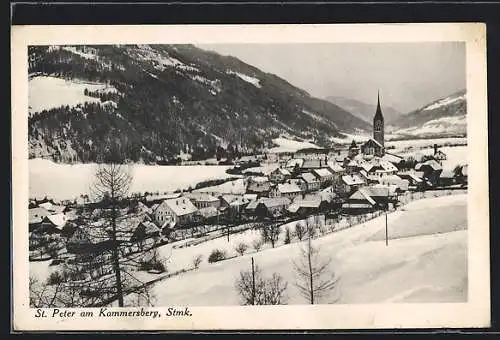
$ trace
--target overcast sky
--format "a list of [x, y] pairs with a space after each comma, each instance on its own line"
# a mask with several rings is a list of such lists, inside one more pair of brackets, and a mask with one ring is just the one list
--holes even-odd
[[329, 96], [341, 96], [355, 99], [370, 103], [376, 103], [377, 90], [380, 89], [382, 106], [391, 106], [400, 111], [407, 112], [423, 106], [434, 100], [460, 90], [466, 88], [465, 71], [465, 43], [444, 42], [446, 43], [365, 43], [305, 44], [249, 44], [197, 45], [201, 48], [215, 51], [221, 54], [234, 56], [247, 63], [257, 67], [263, 71], [273, 73], [285, 79], [294, 85], [308, 91], [311, 95], [321, 98]]

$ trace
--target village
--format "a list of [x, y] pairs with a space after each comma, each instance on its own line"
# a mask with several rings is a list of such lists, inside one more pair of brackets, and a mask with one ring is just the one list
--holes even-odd
[[[303, 235], [319, 228], [314, 234], [324, 234], [326, 225], [329, 232], [348, 227], [360, 221], [397, 209], [403, 203], [432, 192], [434, 196], [467, 190], [467, 164], [458, 164], [453, 171], [443, 169], [442, 163], [447, 156], [435, 143], [432, 154], [417, 161], [388, 151], [384, 146], [384, 123], [379, 100], [373, 122], [373, 138], [358, 145], [354, 140], [347, 148], [305, 148], [292, 152], [278, 152], [236, 159], [230, 172], [240, 175], [220, 184], [164, 194], [131, 195], [120, 201], [116, 240], [110, 237], [106, 201], [77, 200], [60, 203], [48, 198], [29, 201], [29, 247], [30, 261], [50, 261], [54, 265], [65, 263], [88, 265], [88, 257], [97, 258], [113, 247], [111, 242], [118, 242], [125, 258], [138, 255], [141, 270], [154, 274], [170, 272], [171, 268], [157, 259], [158, 254], [150, 251], [167, 244], [173, 244], [180, 249], [219, 238], [230, 240], [233, 235], [249, 230], [262, 231], [262, 244], [242, 245], [238, 252], [242, 254], [252, 247], [258, 252], [263, 243], [270, 242], [273, 248], [278, 245], [279, 235], [285, 234], [283, 244], [290, 243], [290, 238], [302, 239]], [[90, 277], [77, 276], [69, 281], [95, 281], [113, 275], [111, 266], [97, 260], [91, 263]], [[224, 260], [227, 256], [210, 253], [202, 257], [209, 263]], [[292, 229], [280, 227], [294, 221], [304, 221], [304, 225]], [[197, 268], [202, 260], [201, 256], [193, 261], [193, 268]], [[277, 230], [275, 237], [269, 231], [269, 225]], [[173, 266], [181, 271], [193, 269]]]

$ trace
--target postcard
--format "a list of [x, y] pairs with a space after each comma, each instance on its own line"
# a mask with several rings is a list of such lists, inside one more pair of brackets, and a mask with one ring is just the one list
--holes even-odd
[[12, 26], [12, 288], [13, 327], [14, 331], [281, 330], [436, 328], [489, 327], [490, 321], [488, 151], [486, 79], [486, 26], [480, 23], [299, 25]]

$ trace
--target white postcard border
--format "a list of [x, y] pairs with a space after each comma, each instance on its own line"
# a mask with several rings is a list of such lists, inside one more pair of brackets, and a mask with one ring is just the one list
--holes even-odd
[[[11, 35], [12, 77], [12, 208], [13, 326], [14, 330], [173, 330], [332, 329], [423, 328], [488, 327], [490, 323], [489, 222], [487, 114], [486, 81], [486, 29], [483, 23], [448, 23], [442, 24], [279, 25], [178, 25], [166, 26], [156, 25], [134, 26], [13, 26]], [[433, 303], [349, 305], [280, 306], [190, 307], [193, 317], [155, 318], [36, 318], [34, 309], [28, 307], [28, 220], [27, 216], [28, 188], [27, 106], [27, 45], [85, 44], [182, 43], [285, 43], [421, 42], [423, 41], [466, 41], [468, 136], [469, 175], [468, 204], [468, 276], [469, 298], [467, 303]], [[99, 309], [70, 309], [77, 313], [94, 310], [97, 316]], [[166, 312], [167, 307], [147, 309]], [[126, 308], [133, 311], [139, 308]], [[182, 308], [186, 306], [170, 306]]]

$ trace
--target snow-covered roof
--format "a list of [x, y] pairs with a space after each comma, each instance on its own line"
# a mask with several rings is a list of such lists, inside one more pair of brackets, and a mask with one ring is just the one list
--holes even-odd
[[286, 183], [282, 184], [278, 184], [277, 189], [280, 193], [296, 193], [301, 192], [301, 189], [294, 183]]
[[48, 221], [53, 224], [56, 228], [61, 229], [63, 228], [67, 221], [67, 219], [64, 213], [60, 213], [56, 214], [48, 215], [44, 218], [44, 221]]
[[269, 181], [269, 178], [266, 176], [254, 176], [250, 178], [251, 182], [260, 183], [264, 183]]
[[52, 204], [51, 202], [47, 202], [39, 204], [39, 207], [45, 209], [50, 212], [61, 213], [65, 208], [65, 206]]
[[206, 193], [196, 192], [192, 192], [190, 193], [186, 193], [184, 196], [192, 200], [199, 202], [214, 202], [218, 201], [218, 198], [214, 197], [215, 196]]
[[396, 171], [398, 170], [396, 166], [390, 162], [385, 160], [380, 160], [379, 162], [380, 166], [385, 170], [383, 171], [391, 172]]
[[321, 168], [319, 169], [315, 169], [312, 171], [320, 177], [331, 177], [332, 175], [332, 173], [328, 170], [325, 168]]
[[304, 180], [307, 183], [314, 183], [318, 182], [318, 179], [311, 173], [304, 173], [300, 175]]
[[290, 171], [287, 171], [289, 170], [282, 168], [278, 167], [274, 169], [271, 173], [278, 173], [285, 176], [289, 176], [291, 175]]
[[201, 215], [206, 218], [209, 217], [217, 216], [219, 213], [219, 211], [214, 207], [208, 207], [200, 209], [199, 208], [198, 213]]
[[327, 164], [329, 169], [334, 172], [344, 172], [345, 170], [339, 163], [335, 162], [328, 162]]
[[342, 206], [343, 209], [367, 209], [372, 208], [372, 205], [365, 203], [343, 203]]
[[288, 160], [285, 166], [287, 167], [285, 168], [294, 168], [295, 166], [302, 167], [304, 163], [304, 159], [300, 158], [293, 158], [289, 160]]
[[403, 157], [398, 156], [387, 152], [382, 156], [382, 160], [384, 160], [392, 163], [396, 163], [396, 164], [404, 160]]
[[364, 181], [357, 175], [354, 174], [350, 175], [346, 175], [342, 176], [342, 180], [345, 184], [350, 185], [359, 185], [364, 184]]
[[371, 197], [370, 193], [363, 189], [359, 189], [348, 198], [351, 200], [364, 200], [368, 201], [371, 205], [375, 205], [376, 204], [375, 200]]
[[382, 148], [383, 148], [383, 145], [382, 145], [377, 141], [374, 139], [372, 138], [370, 139], [363, 144], [365, 145], [371, 142], [375, 143], [376, 145]]
[[180, 193], [172, 193], [160, 195], [147, 195], [145, 198], [146, 201], [151, 201], [164, 200], [177, 198], [181, 196], [183, 194], [179, 192]]
[[397, 189], [397, 185], [388, 185], [376, 184], [378, 185], [369, 186], [362, 188], [366, 193], [372, 197], [385, 197], [389, 195], [390, 196], [395, 194]]
[[326, 165], [323, 159], [305, 159], [302, 165], [302, 168], [308, 169], [315, 168], [319, 168], [325, 165]]
[[29, 222], [30, 224], [35, 223], [40, 223], [44, 217], [50, 214], [46, 209], [39, 207], [35, 207], [37, 208], [33, 208], [29, 209]]
[[302, 200], [294, 201], [294, 203], [290, 204], [290, 205], [287, 210], [293, 213], [296, 213], [301, 207], [308, 208], [319, 208], [321, 204], [321, 199], [317, 199], [319, 200]]
[[431, 159], [422, 163], [418, 163], [415, 167], [416, 170], [420, 170], [423, 166], [427, 166], [431, 167], [434, 171], [442, 170], [442, 169], [441, 165], [435, 160]]
[[163, 205], [165, 205], [169, 207], [177, 216], [181, 216], [190, 214], [194, 213], [198, 210], [197, 209], [194, 205], [189, 199], [184, 197], [179, 197], [181, 198], [172, 199], [163, 201], [158, 208], [158, 209]]
[[290, 199], [289, 199], [285, 197], [276, 197], [274, 198], [264, 198], [261, 200], [260, 200], [259, 204], [261, 203], [265, 205], [265, 206], [269, 208], [279, 206], [287, 206], [291, 203]]

